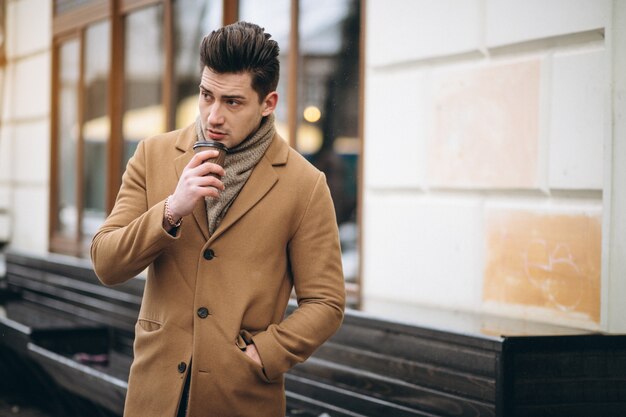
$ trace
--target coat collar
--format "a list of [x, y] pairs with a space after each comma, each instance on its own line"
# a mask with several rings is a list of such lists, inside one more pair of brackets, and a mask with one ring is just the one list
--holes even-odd
[[[273, 167], [287, 164], [289, 152], [289, 145], [276, 133], [269, 147], [252, 172], [246, 183], [216, 230], [209, 239], [207, 214], [204, 201], [200, 201], [193, 210], [193, 217], [207, 241], [212, 242], [229, 228], [263, 198], [270, 190], [278, 180], [278, 175]], [[180, 177], [184, 168], [194, 155], [192, 147], [196, 140], [195, 123], [179, 131], [175, 146], [182, 153], [174, 160], [178, 179]]]

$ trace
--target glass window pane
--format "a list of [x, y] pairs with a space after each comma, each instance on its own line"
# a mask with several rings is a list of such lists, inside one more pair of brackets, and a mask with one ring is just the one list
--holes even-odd
[[57, 100], [58, 118], [58, 159], [57, 163], [58, 183], [58, 205], [56, 209], [57, 223], [57, 231], [60, 235], [75, 238], [77, 231], [77, 204], [76, 200], [77, 146], [79, 131], [77, 115], [78, 111], [78, 95], [80, 49], [78, 40], [74, 39], [63, 44], [59, 49], [59, 78], [58, 82], [59, 92]]
[[133, 154], [140, 140], [163, 132], [165, 128], [164, 110], [162, 103], [162, 82], [164, 74], [163, 23], [163, 13], [161, 4], [145, 8], [127, 15], [125, 22], [125, 63], [124, 106], [123, 126], [124, 148], [124, 166]]
[[272, 38], [277, 41], [280, 48], [280, 53], [279, 57], [280, 65], [280, 77], [277, 90], [279, 97], [279, 103], [275, 113], [276, 117], [276, 127], [278, 132], [285, 140], [289, 141], [287, 115], [287, 83], [289, 71], [288, 58], [290, 47], [290, 31], [291, 11], [290, 0], [273, 0], [269, 2], [254, 0], [240, 0], [239, 5], [239, 19], [243, 21], [248, 21], [256, 24], [264, 28], [267, 33], [271, 34]]
[[177, 0], [174, 4], [174, 56], [175, 72], [174, 76], [175, 118], [176, 129], [184, 127], [195, 121], [198, 114], [198, 88], [201, 72], [199, 56], [199, 47], [203, 36], [221, 26], [223, 10], [221, 0]]
[[298, 120], [296, 146], [310, 161], [326, 174], [336, 208], [344, 259], [344, 272], [348, 281], [356, 280], [358, 271], [356, 211], [357, 195], [357, 182], [356, 178], [360, 144], [358, 135], [359, 117], [359, 64], [360, 2], [356, 0], [300, 0], [299, 38], [300, 46], [298, 90]]
[[90, 239], [104, 220], [105, 214], [107, 143], [109, 137], [110, 123], [107, 109], [108, 95], [108, 78], [110, 63], [109, 53], [110, 23], [106, 21], [90, 26], [86, 31], [85, 40], [84, 75], [84, 120], [83, 129], [84, 151], [83, 160], [84, 166], [83, 201], [83, 232], [86, 239]]

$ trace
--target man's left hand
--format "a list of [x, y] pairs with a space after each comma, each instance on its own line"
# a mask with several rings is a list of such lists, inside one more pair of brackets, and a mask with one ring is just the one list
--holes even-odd
[[248, 344], [244, 352], [245, 354], [256, 362], [262, 367], [264, 367], [263, 366], [262, 362], [255, 345], [253, 344]]

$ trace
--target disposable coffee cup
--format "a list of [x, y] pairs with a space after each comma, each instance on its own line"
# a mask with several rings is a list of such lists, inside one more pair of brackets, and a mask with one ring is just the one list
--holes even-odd
[[[209, 158], [204, 161], [209, 162], [217, 164], [223, 167], [225, 161], [225, 157], [228, 151], [227, 147], [220, 142], [212, 141], [200, 141], [193, 144], [193, 149], [194, 153], [210, 150], [217, 150], [219, 153], [217, 157]], [[209, 175], [214, 175], [213, 173]]]

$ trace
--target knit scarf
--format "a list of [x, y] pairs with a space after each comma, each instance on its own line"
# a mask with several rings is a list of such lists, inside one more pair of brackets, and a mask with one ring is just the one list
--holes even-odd
[[[227, 151], [224, 164], [225, 175], [221, 178], [225, 188], [217, 198], [206, 197], [205, 202], [208, 218], [209, 234], [212, 235], [248, 179], [253, 170], [268, 148], [275, 133], [274, 114], [263, 118], [259, 129], [244, 140], [239, 145]], [[196, 123], [197, 141], [206, 141], [200, 118], [198, 116]]]

